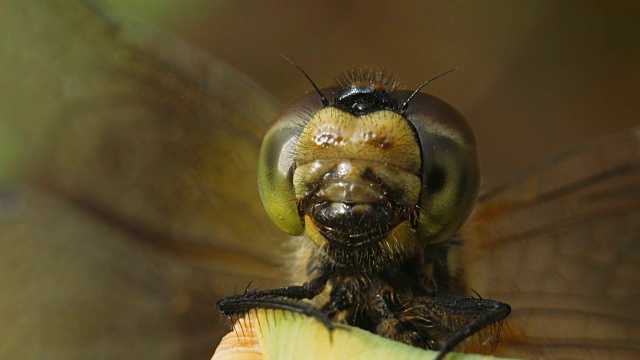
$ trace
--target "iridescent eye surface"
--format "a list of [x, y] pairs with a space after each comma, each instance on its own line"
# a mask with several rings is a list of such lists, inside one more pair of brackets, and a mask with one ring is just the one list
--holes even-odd
[[403, 243], [407, 237], [428, 243], [435, 243], [447, 239], [460, 227], [471, 211], [479, 184], [479, 169], [474, 134], [463, 116], [444, 101], [424, 93], [417, 93], [403, 112], [402, 107], [413, 91], [397, 90], [395, 79], [377, 70], [354, 70], [339, 76], [336, 86], [319, 91], [327, 98], [328, 105], [324, 105], [319, 93], [309, 93], [286, 105], [275, 118], [262, 144], [259, 166], [259, 184], [262, 200], [273, 221], [286, 232], [296, 235], [304, 232], [318, 245], [331, 241], [354, 245], [394, 239]]

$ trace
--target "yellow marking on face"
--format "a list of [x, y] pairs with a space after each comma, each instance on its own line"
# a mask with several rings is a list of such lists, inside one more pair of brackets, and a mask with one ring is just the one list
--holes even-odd
[[309, 215], [304, 215], [305, 232], [305, 236], [309, 239], [319, 248], [320, 248], [326, 244], [328, 240], [320, 233], [314, 221]]
[[296, 162], [298, 166], [320, 159], [356, 159], [376, 161], [400, 168], [412, 174], [418, 174], [421, 166], [421, 155], [420, 148], [413, 131], [407, 120], [397, 113], [387, 110], [383, 110], [361, 116], [356, 116], [332, 107], [327, 107], [317, 112], [309, 122], [301, 134], [296, 153]]
[[395, 227], [383, 241], [389, 246], [391, 250], [390, 254], [394, 256], [400, 256], [402, 259], [413, 255], [419, 249], [419, 241], [416, 230], [413, 227], [408, 221], [402, 221]]

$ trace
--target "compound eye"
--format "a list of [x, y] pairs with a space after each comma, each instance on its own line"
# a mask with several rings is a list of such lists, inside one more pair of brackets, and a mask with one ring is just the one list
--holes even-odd
[[[464, 222], [473, 208], [478, 191], [480, 174], [475, 138], [471, 127], [460, 113], [443, 101], [433, 96], [419, 92], [411, 101], [405, 115], [414, 127], [420, 140], [422, 163], [421, 175], [422, 179], [422, 187], [419, 205], [418, 233], [420, 237], [430, 243], [434, 243], [445, 240], [452, 236]], [[409, 91], [404, 96], [408, 96]]]
[[258, 182], [260, 195], [264, 206], [269, 216], [276, 225], [286, 232], [292, 235], [300, 235], [304, 229], [303, 219], [297, 208], [297, 203], [293, 185], [293, 176], [295, 169], [295, 155], [299, 137], [305, 126], [315, 111], [313, 109], [323, 108], [317, 93], [310, 93], [299, 98], [288, 104], [274, 119], [264, 138], [260, 151], [258, 167]]

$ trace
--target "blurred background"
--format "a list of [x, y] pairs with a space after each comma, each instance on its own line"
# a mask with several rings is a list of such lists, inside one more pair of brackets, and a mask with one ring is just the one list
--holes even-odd
[[[433, 76], [455, 67], [459, 69], [425, 88], [463, 112], [474, 128], [479, 143], [484, 189], [490, 189], [537, 162], [588, 141], [638, 125], [638, 96], [640, 92], [640, 3], [631, 1], [411, 1], [393, 2], [351, 1], [253, 1], [171, 0], [38, 1], [0, 0], [0, 349], [0, 357], [26, 359], [209, 358], [220, 336], [228, 331], [213, 305], [218, 298], [242, 290], [247, 283], [263, 288], [285, 280], [273, 253], [286, 236], [271, 224], [258, 200], [255, 167], [265, 119], [277, 110], [255, 83], [282, 104], [312, 89], [309, 83], [280, 56], [285, 54], [306, 70], [320, 87], [332, 85], [334, 75], [349, 67], [370, 66], [390, 69], [409, 90]], [[165, 37], [138, 38], [136, 28], [102, 19], [90, 4], [111, 9], [123, 23], [148, 23], [186, 41], [190, 46], [227, 63], [256, 82], [252, 83]]]
[[422, 90], [442, 98], [466, 115], [476, 132], [479, 144], [485, 190], [497, 185], [514, 173], [540, 160], [584, 142], [640, 124], [638, 96], [640, 92], [640, 34], [636, 23], [640, 15], [640, 3], [632, 1], [399, 1], [245, 1], [113, 1], [110, 6], [130, 17], [156, 24], [239, 69], [284, 103], [309, 90], [311, 86], [280, 55], [287, 55], [308, 72], [319, 86], [329, 86], [336, 74], [348, 67], [369, 66], [386, 68], [396, 75], [404, 86], [413, 89], [428, 78], [454, 67], [459, 69]]

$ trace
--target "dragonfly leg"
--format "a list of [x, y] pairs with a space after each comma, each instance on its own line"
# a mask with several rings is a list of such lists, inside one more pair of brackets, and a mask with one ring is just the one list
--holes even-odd
[[302, 314], [316, 318], [320, 322], [329, 329], [333, 329], [333, 325], [325, 312], [310, 304], [297, 301], [295, 300], [312, 299], [323, 291], [328, 281], [330, 273], [327, 268], [321, 267], [318, 271], [315, 276], [310, 279], [302, 285], [290, 286], [266, 290], [246, 290], [243, 293], [225, 297], [218, 301], [216, 305], [217, 309], [224, 315], [229, 316], [248, 313], [250, 310], [261, 309], [271, 309], [289, 311]]
[[[458, 345], [481, 330], [492, 324], [500, 323], [511, 313], [511, 307], [505, 303], [484, 299], [446, 295], [433, 298], [434, 311], [443, 319], [466, 319], [468, 322], [463, 326], [455, 331], [452, 335], [448, 336], [440, 348], [440, 352], [435, 360], [441, 360]], [[497, 334], [491, 334], [492, 338], [492, 351], [497, 347], [497, 343], [499, 336], [499, 329]], [[450, 323], [454, 323], [454, 321], [446, 321]]]

